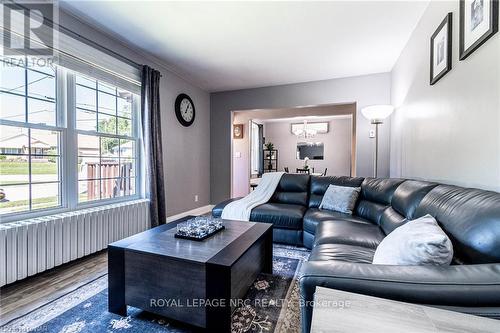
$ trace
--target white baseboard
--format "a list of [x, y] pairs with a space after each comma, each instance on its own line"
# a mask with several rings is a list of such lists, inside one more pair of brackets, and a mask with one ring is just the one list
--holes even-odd
[[167, 218], [167, 223], [168, 223], [172, 222], [189, 215], [196, 215], [194, 216], [205, 214], [211, 211], [214, 206], [215, 205], [208, 205], [201, 207], [188, 211], [178, 214], [168, 217]]

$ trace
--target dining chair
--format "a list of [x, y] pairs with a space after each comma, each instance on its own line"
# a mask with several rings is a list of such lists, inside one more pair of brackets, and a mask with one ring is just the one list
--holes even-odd
[[284, 171], [287, 173], [289, 173], [289, 168], [288, 167], [284, 167]]
[[322, 176], [326, 176], [327, 174], [327, 168], [325, 168], [325, 170], [323, 174], [322, 175]]

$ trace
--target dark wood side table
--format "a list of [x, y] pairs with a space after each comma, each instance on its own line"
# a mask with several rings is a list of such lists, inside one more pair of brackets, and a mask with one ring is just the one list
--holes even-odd
[[[260, 272], [272, 273], [272, 224], [224, 220], [226, 229], [201, 242], [174, 238], [176, 230], [175, 226], [179, 221], [157, 227], [109, 245], [108, 250], [109, 311], [124, 316], [128, 305], [196, 326], [204, 328], [211, 332], [230, 332], [231, 318], [234, 301], [243, 297], [252, 283]], [[167, 299], [170, 303], [164, 304]]]

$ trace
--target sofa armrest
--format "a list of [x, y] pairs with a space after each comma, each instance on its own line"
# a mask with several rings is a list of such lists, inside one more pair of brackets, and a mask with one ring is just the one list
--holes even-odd
[[303, 332], [309, 332], [312, 313], [312, 303], [316, 287], [319, 286], [378, 297], [414, 303], [433, 305], [446, 305], [470, 307], [491, 306], [500, 306], [500, 264], [460, 265], [454, 265], [445, 267], [427, 266], [396, 266], [365, 264], [336, 261], [312, 261], [302, 264], [300, 278]]
[[212, 210], [212, 216], [216, 218], [220, 218], [222, 214], [222, 212], [226, 205], [234, 201], [241, 199], [243, 197], [237, 197], [239, 198], [234, 198], [226, 200], [216, 205]]

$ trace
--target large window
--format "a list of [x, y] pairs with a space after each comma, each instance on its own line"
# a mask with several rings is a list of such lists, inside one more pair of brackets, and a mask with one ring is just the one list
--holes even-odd
[[0, 62], [0, 179], [0, 216], [19, 215], [42, 209], [63, 209], [135, 196], [139, 175], [137, 171], [138, 157], [137, 105], [139, 97], [128, 91], [101, 81], [62, 68], [31, 66], [28, 61], [21, 59], [16, 62]]

